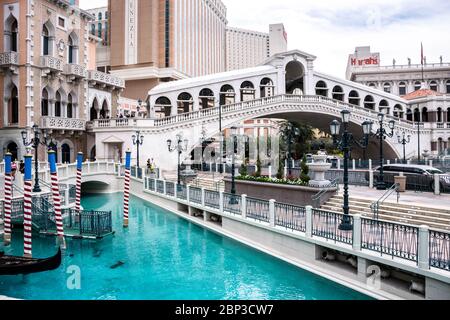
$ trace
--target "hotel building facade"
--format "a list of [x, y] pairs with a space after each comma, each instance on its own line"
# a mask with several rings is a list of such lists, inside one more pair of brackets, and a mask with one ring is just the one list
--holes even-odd
[[346, 76], [349, 80], [400, 96], [409, 102], [406, 110], [394, 110], [394, 114], [405, 114], [407, 120], [416, 122], [425, 127], [433, 130], [433, 135], [431, 143], [431, 150], [427, 150], [434, 156], [448, 155], [448, 150], [450, 146], [450, 63], [445, 63], [440, 56], [440, 62], [428, 63], [425, 56], [423, 63], [413, 64], [409, 57], [406, 64], [397, 64], [395, 60], [389, 65], [381, 65], [381, 57], [379, 53], [372, 53], [370, 47], [357, 47], [354, 53], [349, 56]]
[[[3, 98], [0, 102], [0, 158], [9, 150], [15, 159], [23, 157], [25, 150], [21, 133], [26, 130], [28, 140], [34, 137], [32, 127], [36, 125], [46, 133], [51, 143], [49, 147], [58, 153], [58, 162], [73, 162], [78, 151], [95, 155], [94, 137], [85, 134], [88, 121], [103, 117], [107, 118], [115, 112], [117, 101], [124, 84], [122, 80], [95, 70], [96, 50], [96, 40], [90, 36], [88, 27], [93, 18], [90, 14], [80, 9], [77, 0], [68, 1], [42, 0], [2, 0], [0, 4], [0, 16], [4, 18], [0, 28], [4, 40], [0, 42], [0, 94]], [[41, 147], [39, 158], [43, 162], [46, 158], [45, 147]]]

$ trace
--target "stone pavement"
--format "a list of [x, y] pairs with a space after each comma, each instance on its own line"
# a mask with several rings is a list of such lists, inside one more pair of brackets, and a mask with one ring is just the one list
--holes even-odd
[[[450, 194], [435, 195], [430, 192], [423, 192], [407, 191], [400, 194], [400, 198], [399, 203], [401, 204], [423, 206], [442, 209], [450, 209]], [[387, 191], [382, 191], [366, 187], [350, 186], [349, 191], [350, 197], [369, 199], [375, 201], [379, 200], [385, 193]], [[396, 193], [394, 193], [384, 202], [388, 203], [396, 203]], [[343, 186], [340, 186], [339, 196], [343, 194]]]

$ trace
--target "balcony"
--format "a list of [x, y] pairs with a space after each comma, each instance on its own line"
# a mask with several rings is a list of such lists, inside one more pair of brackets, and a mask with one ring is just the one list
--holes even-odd
[[86, 121], [81, 119], [74, 119], [55, 117], [42, 117], [40, 127], [43, 129], [51, 130], [72, 131], [85, 131], [86, 127]]
[[101, 87], [113, 87], [113, 89], [117, 88], [120, 89], [124, 89], [125, 87], [125, 82], [123, 79], [113, 76], [109, 74], [94, 70], [90, 70], [89, 72], [88, 70], [88, 79], [91, 86], [95, 86], [97, 85]]
[[18, 53], [16, 52], [3, 52], [5, 53], [0, 53], [0, 68], [7, 69], [8, 69], [15, 73], [17, 70], [18, 63], [19, 59]]
[[43, 72], [43, 76], [47, 76], [52, 74], [56, 74], [57, 75], [63, 72], [64, 70], [64, 65], [65, 65], [63, 60], [55, 57], [49, 56], [41, 56], [41, 67]]
[[86, 78], [87, 74], [85, 67], [81, 65], [75, 64], [66, 64], [65, 69], [65, 74], [66, 74], [68, 78], [68, 82], [72, 82], [77, 80], [78, 79], [82, 79]]

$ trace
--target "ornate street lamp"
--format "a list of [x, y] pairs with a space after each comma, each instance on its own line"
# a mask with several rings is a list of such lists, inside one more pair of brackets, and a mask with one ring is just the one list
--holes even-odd
[[144, 137], [145, 136], [141, 135], [140, 131], [136, 131], [136, 134], [132, 136], [133, 146], [134, 144], [137, 148], [137, 166], [139, 169], [140, 165], [140, 146], [144, 145], [143, 144]]
[[406, 144], [409, 144], [411, 141], [411, 137], [410, 135], [406, 135], [406, 132], [404, 131], [403, 130], [401, 135], [400, 132], [397, 133], [398, 143], [403, 145], [403, 163], [405, 164], [407, 163], [406, 158]]
[[137, 118], [141, 117], [140, 116], [140, 112], [142, 105], [143, 101], [142, 99], [138, 99], [138, 104], [136, 108], [137, 112]]
[[[32, 129], [34, 136], [31, 140], [28, 141], [28, 135], [27, 131], [22, 131], [21, 134], [24, 146], [26, 147], [30, 147], [34, 148], [35, 152], [35, 182], [33, 190], [34, 193], [39, 193], [42, 191], [39, 184], [39, 177], [38, 173], [39, 169], [38, 152], [39, 145], [43, 145], [48, 148], [51, 144], [56, 145], [56, 142], [52, 142], [52, 138], [49, 142], [48, 139], [47, 132], [44, 130], [40, 130], [38, 126], [34, 125]], [[43, 140], [42, 142], [40, 136], [42, 132], [43, 136]]]
[[366, 120], [363, 124], [363, 129], [364, 137], [362, 141], [358, 141], [354, 139], [352, 134], [348, 130], [351, 114], [349, 110], [343, 110], [341, 113], [344, 131], [340, 139], [339, 136], [341, 129], [341, 123], [334, 119], [330, 125], [330, 129], [334, 144], [344, 153], [344, 202], [343, 209], [344, 215], [340, 225], [339, 224], [339, 229], [345, 231], [349, 231], [353, 229], [353, 226], [349, 214], [349, 206], [348, 177], [350, 150], [353, 143], [354, 143], [364, 149], [367, 148], [368, 142], [368, 138], [370, 135], [372, 128], [372, 122]]
[[180, 158], [183, 152], [186, 152], [188, 147], [188, 141], [187, 139], [183, 139], [181, 134], [177, 134], [176, 136], [177, 142], [176, 140], [176, 145], [173, 145], [173, 141], [169, 139], [168, 141], [167, 139], [167, 144], [169, 152], [172, 152], [177, 151], [178, 155], [177, 176], [177, 183], [179, 187], [181, 185], [180, 164]]
[[288, 145], [288, 150], [286, 154], [288, 167], [288, 175], [292, 177], [292, 144], [295, 143], [295, 137], [299, 136], [300, 132], [298, 128], [293, 126], [292, 122], [288, 122], [288, 124], [286, 128], [286, 132], [283, 132], [284, 139], [285, 139]]
[[235, 197], [236, 193], [235, 172], [235, 158], [237, 151], [237, 138], [238, 130], [236, 127], [232, 127], [231, 129], [233, 148], [231, 158], [231, 177], [232, 175], [231, 189], [230, 194], [231, 192], [230, 204], [238, 204], [237, 200]]
[[378, 113], [379, 128], [373, 136], [379, 138], [380, 150], [380, 173], [379, 180], [377, 186], [377, 190], [386, 190], [387, 188], [386, 184], [384, 181], [384, 167], [383, 169], [384, 164], [383, 143], [386, 138], [392, 138], [394, 135], [395, 121], [390, 119], [388, 127], [390, 131], [389, 133], [384, 127], [385, 113]]

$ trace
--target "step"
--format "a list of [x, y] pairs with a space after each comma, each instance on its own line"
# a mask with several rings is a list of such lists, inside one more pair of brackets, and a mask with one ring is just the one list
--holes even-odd
[[[380, 220], [384, 220], [397, 222], [404, 223], [417, 226], [422, 225], [427, 225], [432, 228], [436, 228], [441, 229], [450, 230], [450, 221], [443, 221], [445, 222], [440, 221], [426, 220], [414, 218], [404, 217], [396, 215], [391, 214], [386, 212], [380, 212], [378, 216]], [[373, 212], [362, 211], [357, 209], [350, 209], [350, 214], [361, 214], [361, 215], [369, 218], [373, 218]], [[342, 209], [332, 206], [325, 206], [327, 205], [321, 207], [323, 209], [328, 211], [342, 213]]]
[[[421, 216], [427, 216], [445, 219], [450, 219], [450, 214], [449, 214], [438, 209], [432, 208], [418, 208], [413, 206], [408, 208], [400, 207], [400, 208], [395, 204], [388, 204], [384, 203], [380, 205], [380, 210], [382, 210], [402, 213], [405, 214], [413, 214]], [[366, 203], [360, 203], [362, 202], [350, 200], [350, 205], [355, 206], [364, 207]], [[334, 200], [326, 202], [334, 205], [343, 204], [343, 200]], [[371, 206], [366, 206], [369, 208]], [[447, 210], [442, 210], [445, 211]]]

